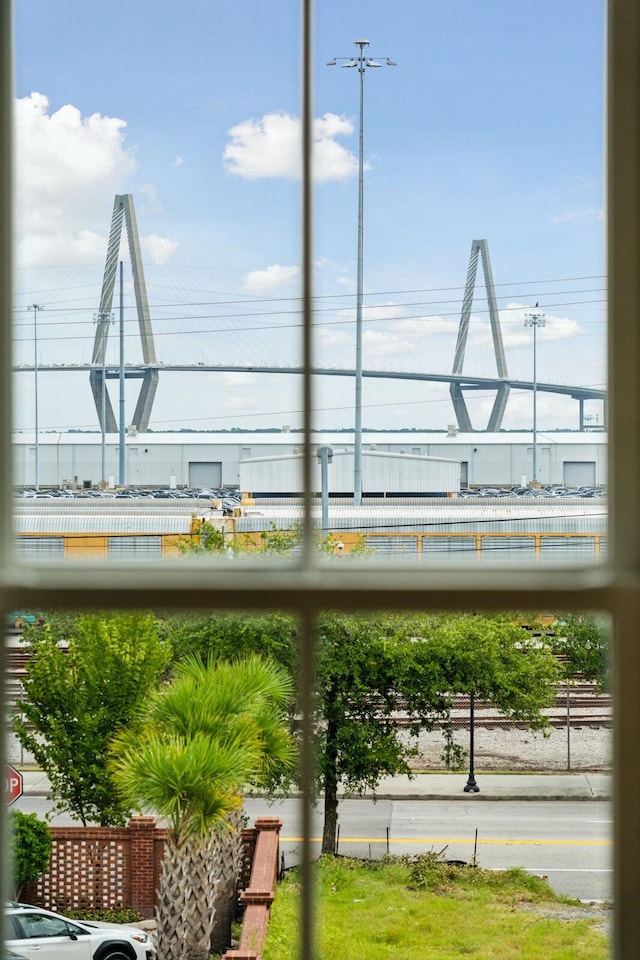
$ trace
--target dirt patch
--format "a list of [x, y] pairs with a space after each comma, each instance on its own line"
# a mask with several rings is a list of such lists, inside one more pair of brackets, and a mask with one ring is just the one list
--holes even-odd
[[584, 920], [592, 921], [593, 927], [604, 935], [609, 935], [610, 931], [611, 913], [610, 905], [605, 903], [587, 903], [579, 905], [573, 905], [558, 903], [519, 903], [518, 908], [536, 916], [531, 922], [542, 922], [546, 920], [559, 920], [571, 923], [575, 923]]

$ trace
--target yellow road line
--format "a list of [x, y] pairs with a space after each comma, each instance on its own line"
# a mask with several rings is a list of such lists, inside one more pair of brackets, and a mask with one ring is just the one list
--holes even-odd
[[[478, 845], [529, 845], [544, 846], [548, 845], [555, 846], [611, 846], [612, 840], [571, 840], [551, 839], [547, 840], [521, 839], [477, 839]], [[464, 844], [475, 843], [474, 838], [442, 838], [438, 837], [428, 838], [395, 838], [387, 840], [386, 838], [351, 838], [340, 836], [338, 842], [357, 844], [363, 843], [370, 844], [421, 844]], [[281, 842], [302, 842], [302, 837], [280, 837]], [[322, 837], [311, 837], [312, 842], [321, 842]]]

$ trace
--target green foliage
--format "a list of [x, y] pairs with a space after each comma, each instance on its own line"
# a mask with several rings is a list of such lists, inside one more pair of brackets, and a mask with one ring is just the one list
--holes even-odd
[[136, 911], [130, 908], [114, 909], [87, 909], [66, 907], [63, 901], [56, 901], [55, 911], [62, 914], [67, 918], [73, 920], [82, 920], [120, 924], [131, 924], [135, 925], [144, 919], [142, 915]]
[[441, 682], [450, 693], [475, 693], [481, 698], [490, 701], [508, 717], [525, 723], [532, 729], [545, 729], [549, 721], [539, 712], [554, 701], [553, 685], [560, 677], [550, 638], [543, 636], [534, 638], [522, 628], [519, 614], [478, 615], [464, 613], [432, 618], [427, 622], [423, 635], [426, 654], [442, 667]]
[[402, 698], [402, 708], [419, 726], [430, 725], [444, 712], [445, 704], [442, 694], [442, 676], [437, 664], [424, 655], [417, 638], [422, 623], [414, 617], [397, 614], [349, 615], [326, 613], [318, 618], [317, 670], [319, 701], [325, 723], [318, 734], [318, 768], [324, 786], [342, 781], [348, 790], [358, 793], [375, 788], [381, 776], [409, 772], [408, 762], [415, 751], [399, 741], [395, 714], [398, 709], [398, 699]]
[[52, 848], [52, 838], [50, 830], [46, 823], [38, 818], [35, 813], [26, 814], [18, 810], [12, 810], [9, 814], [9, 821], [11, 841], [11, 857], [14, 892], [15, 899], [19, 899], [23, 887], [27, 884], [36, 882], [40, 875], [48, 869]]
[[577, 674], [582, 675], [585, 679], [595, 681], [600, 692], [609, 688], [609, 632], [602, 619], [590, 614], [565, 613], [557, 615], [556, 623], [554, 629], [555, 637], [554, 641], [555, 651], [563, 656], [562, 671], [564, 678], [569, 679]]
[[517, 894], [520, 899], [537, 900], [559, 899], [552, 892], [547, 881], [535, 876], [520, 868], [512, 868], [502, 871], [487, 870], [471, 865], [456, 865], [448, 863], [440, 854], [431, 851], [408, 861], [408, 877], [407, 886], [411, 889], [436, 890], [442, 895], [456, 888], [467, 889], [471, 887], [490, 889], [499, 895], [507, 898]]
[[194, 516], [192, 520], [192, 535], [178, 538], [178, 549], [182, 555], [204, 553], [225, 553], [229, 545], [224, 531], [214, 525], [211, 521]]
[[[337, 820], [337, 796], [339, 783], [355, 794], [376, 788], [382, 776], [409, 772], [416, 751], [410, 740], [399, 739], [396, 717], [399, 708], [409, 717], [411, 734], [444, 719], [451, 694], [475, 691], [511, 717], [539, 730], [549, 723], [540, 711], [551, 702], [558, 668], [548, 641], [531, 642], [517, 615], [409, 615], [382, 613], [360, 615], [326, 612], [318, 615], [316, 663], [317, 695], [316, 753], [318, 790], [325, 798], [324, 852], [333, 853]], [[207, 617], [192, 616], [167, 619], [167, 634], [178, 658], [189, 652], [214, 658], [262, 652], [281, 662], [292, 675], [296, 673], [298, 641], [296, 620], [280, 613], [253, 617], [231, 614]], [[464, 753], [451, 736], [445, 744], [451, 764], [460, 763]]]
[[[605, 960], [609, 955], [607, 938], [593, 925], [607, 916], [601, 911], [593, 910], [593, 919], [583, 919], [584, 906], [555, 895], [547, 883], [520, 870], [492, 871], [443, 865], [449, 879], [435, 887], [409, 888], [411, 863], [408, 858], [387, 858], [383, 861], [364, 862], [346, 858], [320, 857], [315, 872], [318, 916], [316, 954], [324, 960], [386, 960], [391, 956], [409, 960], [436, 960], [469, 956], [499, 960]], [[278, 886], [263, 954], [264, 960], [295, 960], [299, 955], [300, 878], [296, 871], [290, 871]]]
[[120, 731], [112, 742], [110, 768], [124, 802], [159, 814], [167, 819], [178, 845], [191, 836], [205, 837], [241, 804], [241, 793], [250, 784], [258, 784], [277, 774], [278, 769], [292, 767], [296, 754], [283, 716], [292, 695], [291, 681], [285, 671], [276, 663], [254, 656], [243, 659], [205, 663], [194, 656], [181, 662], [171, 683], [149, 695], [138, 711], [134, 724]]
[[257, 652], [280, 663], [293, 675], [297, 658], [297, 628], [295, 618], [285, 614], [275, 613], [262, 615], [224, 614], [205, 616], [198, 614], [174, 615], [165, 618], [166, 637], [173, 647], [173, 658], [177, 661], [189, 656], [197, 656], [204, 660], [230, 660], [236, 657], [243, 657]]
[[[287, 556], [300, 547], [302, 539], [302, 523], [295, 523], [289, 528], [280, 528], [272, 521], [267, 529], [260, 532], [258, 540], [248, 534], [229, 534], [214, 525], [211, 521], [194, 515], [192, 519], [192, 535], [179, 538], [178, 547], [182, 555], [195, 555], [208, 553], [234, 555], [259, 554], [268, 557]], [[315, 546], [318, 551], [328, 556], [335, 556], [339, 538], [335, 533], [323, 538], [319, 529], [315, 534]], [[350, 556], [362, 556], [365, 552], [363, 537], [350, 550]]]
[[442, 752], [440, 758], [448, 770], [458, 771], [462, 770], [465, 763], [468, 751], [456, 742], [450, 715], [446, 720], [442, 726], [442, 732], [444, 743]]
[[21, 715], [14, 718], [13, 726], [20, 741], [33, 755], [51, 782], [58, 810], [67, 811], [84, 823], [96, 821], [105, 826], [125, 823], [130, 808], [122, 803], [107, 772], [107, 746], [115, 731], [130, 723], [137, 706], [154, 686], [169, 663], [172, 647], [161, 637], [156, 619], [148, 614], [133, 613], [51, 617], [45, 626], [31, 629], [24, 635], [28, 656], [24, 686], [26, 695]]

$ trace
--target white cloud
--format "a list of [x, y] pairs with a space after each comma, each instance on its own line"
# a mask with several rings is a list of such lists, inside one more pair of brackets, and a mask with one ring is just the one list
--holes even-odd
[[160, 265], [167, 264], [170, 260], [178, 246], [174, 241], [156, 234], [150, 234], [141, 238], [141, 245], [143, 249], [143, 256], [148, 256], [156, 263]]
[[601, 221], [603, 218], [603, 211], [599, 209], [587, 209], [583, 210], [572, 210], [560, 215], [555, 216], [551, 218], [551, 223], [555, 225], [576, 221], [584, 222], [593, 221]]
[[[273, 178], [278, 177], [299, 179], [301, 175], [301, 124], [300, 119], [284, 112], [277, 112], [263, 116], [260, 120], [246, 120], [228, 130], [230, 139], [224, 150], [223, 157], [225, 168], [229, 173], [247, 179]], [[318, 182], [346, 179], [357, 174], [357, 157], [338, 142], [337, 137], [353, 135], [354, 127], [349, 119], [334, 114], [328, 113], [314, 121], [313, 133], [314, 145], [314, 179]]]
[[294, 265], [290, 266], [283, 266], [276, 263], [264, 269], [250, 272], [244, 277], [243, 284], [245, 291], [254, 296], [270, 296], [282, 289], [290, 288], [300, 275], [300, 268]]
[[387, 359], [392, 356], [397, 357], [411, 355], [415, 349], [415, 344], [410, 340], [403, 340], [394, 332], [383, 330], [366, 330], [363, 334], [363, 349], [368, 360]]
[[[16, 221], [18, 237], [18, 261], [20, 265], [56, 263], [62, 259], [93, 257], [99, 234], [92, 229], [109, 222], [114, 196], [123, 186], [137, 167], [133, 151], [124, 147], [126, 121], [97, 113], [84, 118], [78, 109], [69, 103], [50, 113], [48, 98], [42, 94], [36, 92], [15, 102], [16, 137]], [[101, 247], [104, 256], [105, 246], [102, 238]]]
[[137, 186], [136, 197], [137, 200], [136, 207], [147, 216], [152, 216], [161, 214], [164, 209], [162, 204], [158, 197], [155, 185], [148, 183]]
[[[508, 303], [506, 310], [500, 311], [501, 328], [503, 340], [505, 347], [517, 348], [523, 346], [531, 347], [532, 329], [524, 326], [525, 314], [532, 312], [532, 306], [515, 303]], [[584, 332], [576, 320], [541, 311], [545, 314], [545, 326], [537, 329], [537, 341], [542, 342], [556, 341], [571, 339]], [[491, 338], [489, 321], [478, 324], [488, 342]]]
[[180, 156], [176, 156], [175, 160], [173, 161], [172, 166], [177, 167], [179, 167], [183, 165], [184, 161], [182, 157]]
[[450, 320], [437, 316], [426, 316], [395, 320], [391, 326], [392, 330], [404, 335], [411, 334], [416, 337], [447, 337], [452, 338], [457, 335], [458, 320]]

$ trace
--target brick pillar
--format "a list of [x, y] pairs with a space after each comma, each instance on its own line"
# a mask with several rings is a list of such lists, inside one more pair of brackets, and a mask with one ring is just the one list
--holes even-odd
[[130, 819], [128, 826], [130, 841], [130, 870], [131, 908], [139, 912], [146, 919], [152, 918], [154, 913], [155, 891], [155, 868], [154, 859], [156, 824], [156, 819], [152, 816], [135, 816]]
[[257, 836], [249, 886], [239, 897], [245, 908], [239, 949], [226, 951], [222, 960], [260, 960], [267, 932], [270, 910], [274, 897], [279, 865], [279, 833], [283, 823], [278, 817], [262, 817], [255, 820], [255, 828]]

